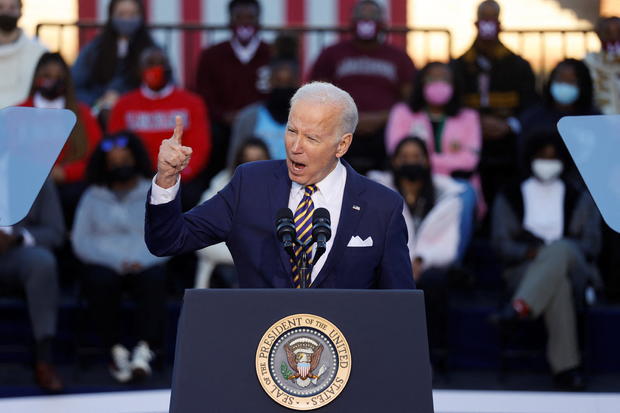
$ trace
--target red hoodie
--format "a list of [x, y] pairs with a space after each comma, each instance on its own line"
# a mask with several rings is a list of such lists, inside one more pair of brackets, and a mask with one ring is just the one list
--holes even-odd
[[114, 133], [124, 130], [129, 130], [137, 134], [141, 139], [149, 154], [154, 168], [156, 169], [159, 149], [162, 140], [171, 137], [175, 124], [175, 116], [180, 115], [183, 119], [184, 129], [182, 141], [182, 145], [191, 147], [193, 151], [189, 165], [183, 170], [182, 175], [185, 179], [193, 179], [207, 164], [211, 149], [210, 127], [207, 116], [207, 110], [201, 98], [193, 93], [174, 87], [169, 94], [148, 96], [142, 88], [129, 92], [121, 97], [111, 111], [108, 127], [109, 133]]

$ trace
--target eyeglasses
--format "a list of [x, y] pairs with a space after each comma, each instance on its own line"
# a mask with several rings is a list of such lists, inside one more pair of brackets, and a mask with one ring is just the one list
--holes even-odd
[[120, 137], [104, 139], [101, 143], [101, 148], [104, 152], [108, 152], [112, 150], [112, 149], [116, 147], [121, 148], [127, 147], [128, 142], [128, 138], [125, 136], [120, 136]]

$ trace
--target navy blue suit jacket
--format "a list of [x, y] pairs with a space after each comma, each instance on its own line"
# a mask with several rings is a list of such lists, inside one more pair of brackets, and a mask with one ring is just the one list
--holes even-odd
[[[225, 240], [232, 255], [239, 275], [241, 288], [293, 288], [291, 266], [288, 257], [277, 238], [275, 230], [275, 215], [279, 209], [288, 206], [291, 185], [285, 161], [264, 161], [240, 165], [230, 183], [217, 195], [182, 215], [179, 194], [172, 202], [152, 206], [147, 198], [145, 229], [145, 240], [150, 251], [157, 256], [166, 256], [196, 250]], [[321, 288], [349, 288], [358, 289], [379, 288], [402, 289], [415, 288], [407, 244], [407, 230], [402, 214], [403, 200], [397, 193], [360, 175], [344, 162], [347, 175], [340, 218], [334, 243], [323, 267], [311, 287]], [[373, 237], [373, 247], [346, 247], [352, 236]]]

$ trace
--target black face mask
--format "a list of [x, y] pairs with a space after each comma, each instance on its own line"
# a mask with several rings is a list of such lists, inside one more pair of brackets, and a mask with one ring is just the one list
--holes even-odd
[[36, 91], [42, 95], [45, 99], [52, 100], [64, 95], [66, 91], [66, 82], [61, 79], [50, 81], [44, 81], [38, 82], [37, 86]]
[[296, 91], [297, 87], [288, 87], [286, 88], [273, 88], [270, 93], [267, 99], [266, 106], [270, 113], [277, 122], [282, 124], [287, 122], [290, 104], [290, 100]]
[[17, 26], [18, 17], [17, 16], [7, 15], [0, 15], [0, 31], [7, 32], [7, 33], [11, 32], [15, 30]]
[[401, 178], [406, 179], [410, 181], [415, 181], [426, 180], [430, 179], [430, 168], [424, 166], [420, 164], [405, 164], [398, 168], [394, 172], [394, 177], [397, 183]]
[[111, 183], [123, 183], [129, 181], [137, 175], [136, 167], [132, 166], [127, 165], [127, 166], [116, 167], [109, 170], [107, 174], [108, 181]]

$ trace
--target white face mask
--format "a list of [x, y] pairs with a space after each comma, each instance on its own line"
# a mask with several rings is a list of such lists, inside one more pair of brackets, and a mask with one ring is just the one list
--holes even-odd
[[534, 159], [531, 165], [532, 171], [535, 177], [544, 182], [547, 182], [556, 179], [562, 173], [563, 169], [563, 164], [560, 160], [556, 159]]

